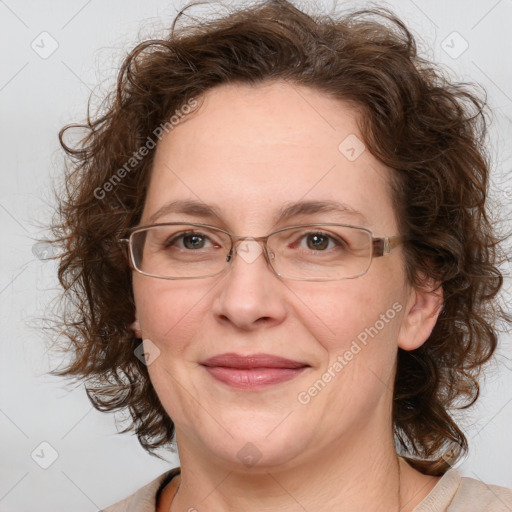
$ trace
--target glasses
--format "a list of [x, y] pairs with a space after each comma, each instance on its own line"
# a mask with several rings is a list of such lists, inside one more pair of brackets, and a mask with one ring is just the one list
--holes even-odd
[[191, 279], [211, 277], [222, 273], [234, 259], [234, 251], [248, 263], [252, 263], [263, 251], [267, 261], [277, 276], [287, 279], [310, 281], [320, 281], [339, 280], [360, 277], [367, 272], [374, 257], [381, 257], [403, 242], [404, 236], [391, 236], [377, 239], [368, 229], [349, 225], [329, 223], [298, 225], [283, 228], [261, 237], [235, 236], [220, 228], [204, 224], [171, 222], [131, 228], [127, 237], [119, 240], [127, 245], [131, 267], [142, 275], [164, 279]]

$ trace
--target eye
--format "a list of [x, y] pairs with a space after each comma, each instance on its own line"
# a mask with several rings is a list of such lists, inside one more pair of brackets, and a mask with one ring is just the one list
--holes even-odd
[[[346, 246], [346, 243], [342, 240], [330, 234], [323, 232], [311, 232], [309, 233], [301, 234], [298, 242], [305, 241], [305, 245], [299, 245], [299, 247], [319, 252], [323, 252], [329, 249], [342, 248]], [[293, 246], [298, 246], [297, 241]]]
[[330, 239], [328, 236], [322, 234], [316, 233], [312, 234], [306, 235], [307, 245], [309, 249], [325, 249], [328, 247]]
[[180, 233], [179, 235], [175, 235], [169, 238], [165, 243], [165, 247], [176, 246], [176, 242], [182, 242], [177, 244], [178, 249], [187, 249], [192, 250], [199, 249], [203, 249], [208, 240], [212, 246], [214, 246], [211, 242], [208, 236], [198, 232], [188, 231], [190, 232]]

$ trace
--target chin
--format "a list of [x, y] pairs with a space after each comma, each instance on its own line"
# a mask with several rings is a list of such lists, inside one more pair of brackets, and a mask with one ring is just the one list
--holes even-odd
[[263, 472], [293, 464], [293, 460], [302, 454], [308, 444], [307, 440], [298, 438], [297, 433], [301, 429], [288, 423], [285, 429], [281, 417], [279, 421], [261, 422], [258, 429], [254, 429], [254, 424], [249, 425], [245, 422], [236, 425], [232, 422], [228, 428], [229, 434], [223, 429], [217, 431], [222, 437], [217, 439], [211, 435], [204, 438], [203, 449], [209, 450], [215, 460], [220, 459], [231, 471]]

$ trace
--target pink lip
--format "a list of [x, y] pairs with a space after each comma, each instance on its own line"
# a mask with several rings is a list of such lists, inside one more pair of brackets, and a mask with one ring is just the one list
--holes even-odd
[[248, 356], [243, 356], [233, 353], [226, 353], [207, 359], [201, 363], [212, 377], [226, 384], [239, 389], [251, 390], [287, 381], [297, 376], [305, 370], [309, 365], [305, 363], [267, 354], [255, 354]]
[[224, 367], [205, 367], [209, 374], [216, 379], [226, 384], [239, 389], [252, 390], [287, 381], [297, 376], [304, 371], [307, 367], [295, 368], [297, 369], [287, 368], [263, 368], [239, 369]]
[[309, 365], [305, 363], [288, 359], [274, 355], [261, 353], [244, 356], [234, 353], [225, 353], [210, 358], [201, 362], [202, 365], [210, 367], [225, 367], [241, 369], [260, 368], [278, 368], [295, 369], [304, 367]]

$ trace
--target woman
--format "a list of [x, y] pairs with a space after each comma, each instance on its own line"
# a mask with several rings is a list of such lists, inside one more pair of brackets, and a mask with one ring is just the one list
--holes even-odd
[[75, 317], [66, 319], [66, 332], [75, 349], [72, 363], [58, 374], [88, 378], [88, 396], [99, 411], [129, 410], [140, 444], [150, 452], [176, 441], [181, 464], [106, 511], [349, 510], [409, 511], [512, 511], [512, 490], [461, 476], [452, 466], [467, 450], [467, 440], [448, 412], [463, 399], [468, 406], [478, 398], [477, 374], [497, 346], [496, 319], [512, 320], [496, 303], [503, 279], [499, 271], [499, 240], [487, 216], [488, 162], [484, 151], [485, 105], [476, 95], [447, 81], [435, 66], [417, 56], [414, 40], [405, 26], [388, 10], [360, 11], [336, 19], [308, 17], [286, 1], [265, 2], [202, 25], [176, 30], [165, 40], [143, 42], [130, 53], [121, 68], [115, 97], [97, 118], [88, 120], [89, 133], [78, 147], [63, 146], [74, 160], [55, 233], [64, 246], [58, 276], [75, 307]]

